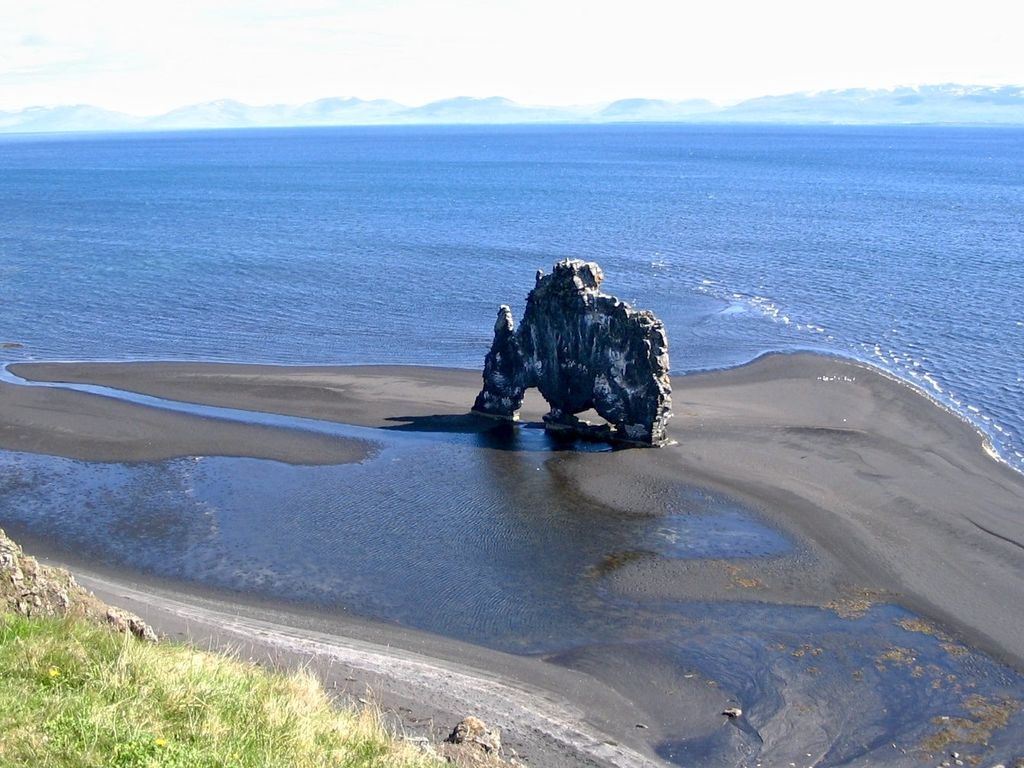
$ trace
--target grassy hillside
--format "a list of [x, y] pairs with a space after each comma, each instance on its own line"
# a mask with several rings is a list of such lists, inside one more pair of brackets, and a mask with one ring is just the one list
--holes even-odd
[[355, 711], [336, 708], [312, 674], [274, 672], [223, 654], [205, 652], [180, 643], [158, 642], [155, 633], [136, 615], [107, 605], [81, 587], [68, 571], [39, 564], [0, 530], [0, 766], [7, 768], [271, 768], [435, 768], [447, 760], [463, 766], [503, 766], [496, 747], [476, 743], [440, 744], [425, 751], [389, 735], [371, 710]]
[[48, 768], [97, 766], [124, 768], [159, 766], [203, 767], [256, 766], [297, 768], [326, 766], [427, 768], [439, 762], [387, 736], [372, 714], [335, 710], [317, 680], [309, 674], [277, 674], [225, 656], [201, 652], [183, 645], [141, 642], [132, 636], [74, 619], [32, 618], [7, 614], [0, 618], [0, 765]]

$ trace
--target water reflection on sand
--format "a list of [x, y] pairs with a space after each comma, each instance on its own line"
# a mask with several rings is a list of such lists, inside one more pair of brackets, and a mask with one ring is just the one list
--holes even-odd
[[[800, 546], [727, 497], [681, 485], [662, 495], [662, 512], [612, 509], [579, 492], [553, 464], [562, 448], [538, 430], [519, 429], [507, 432], [429, 435], [376, 431], [380, 452], [362, 464], [309, 467], [246, 458], [196, 457], [152, 463], [106, 464], [11, 452], [0, 453], [0, 507], [4, 521], [95, 562], [224, 589], [351, 612], [513, 652], [539, 655], [608, 680], [646, 707], [662, 739], [661, 755], [679, 763], [728, 766], [752, 757], [789, 762], [798, 743], [806, 763], [841, 764], [860, 758], [891, 764], [917, 764], [926, 749], [940, 751], [966, 734], [978, 742], [978, 755], [1009, 754], [1022, 732], [1016, 702], [1024, 698], [1022, 677], [971, 651], [896, 606], [868, 606], [843, 616], [828, 608], [763, 604], [749, 601], [679, 602], [611, 590], [608, 577], [636, 562], [678, 559], [736, 562], [795, 556]], [[740, 706], [741, 718], [722, 718], [726, 706]]]

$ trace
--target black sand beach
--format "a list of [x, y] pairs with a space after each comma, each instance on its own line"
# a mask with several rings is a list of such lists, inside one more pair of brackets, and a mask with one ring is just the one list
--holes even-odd
[[[674, 378], [672, 434], [677, 444], [666, 449], [551, 453], [544, 458], [545, 475], [574, 496], [627, 515], [659, 515], [673, 486], [682, 483], [737, 499], [798, 543], [789, 556], [735, 560], [654, 558], [626, 552], [600, 573], [610, 594], [626, 598], [734, 606], [736, 612], [768, 605], [827, 609], [839, 616], [860, 615], [872, 605], [893, 603], [924, 619], [934, 633], [1024, 672], [1024, 478], [986, 453], [976, 430], [914, 390], [866, 366], [820, 355], [771, 355], [737, 369]], [[406, 706], [440, 719], [467, 708], [523, 725], [518, 744], [541, 764], [640, 764], [667, 756], [657, 743], [678, 737], [682, 726], [709, 739], [729, 755], [744, 755], [722, 732], [722, 695], [683, 675], [663, 697], [643, 681], [671, 675], [634, 648], [553, 655], [554, 664], [465, 645], [430, 635], [238, 597], [234, 602], [225, 595], [80, 563], [87, 584], [115, 603], [126, 601], [165, 632], [244, 647], [263, 657], [299, 659], [313, 652], [329, 674], [378, 689], [384, 705]], [[495, 423], [466, 414], [481, 381], [475, 371], [407, 367], [289, 367], [188, 363], [43, 363], [11, 365], [12, 373], [27, 380], [97, 385], [183, 402], [319, 419], [387, 430], [444, 433], [486, 433]], [[5, 383], [0, 385], [0, 448], [111, 463], [199, 455], [244, 456], [311, 465], [360, 461], [373, 454], [373, 442], [171, 413], [94, 394]], [[807, 718], [787, 734], [763, 726], [757, 735], [769, 756], [785, 757], [784, 741], [827, 744], [827, 725]], [[27, 532], [24, 544], [67, 561], [68, 554]], [[522, 414], [523, 422], [539, 421], [544, 406], [534, 397]], [[889, 761], [913, 766], [924, 760], [925, 751]], [[435, 682], [450, 696], [431, 700]], [[663, 713], [688, 701], [686, 712]]]

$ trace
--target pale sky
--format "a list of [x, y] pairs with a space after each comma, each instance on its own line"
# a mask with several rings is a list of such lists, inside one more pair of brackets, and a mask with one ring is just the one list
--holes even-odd
[[1024, 3], [1019, 0], [952, 2], [940, 0], [712, 0], [688, 1], [464, 0], [206, 0], [0, 0], [0, 110], [30, 106], [84, 103], [137, 114], [154, 114], [192, 103], [230, 97], [250, 104], [297, 103], [330, 96], [392, 99], [414, 105], [445, 97], [501, 95], [526, 104], [590, 104], [628, 97], [679, 99], [701, 97], [726, 104], [757, 95], [851, 87], [886, 87], [933, 83], [1024, 84]]

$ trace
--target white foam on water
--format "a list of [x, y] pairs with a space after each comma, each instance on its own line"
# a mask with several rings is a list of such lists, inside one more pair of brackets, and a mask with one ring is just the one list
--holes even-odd
[[1006, 464], [1008, 463], [999, 453], [989, 439], [984, 439], [982, 442], [982, 448], [989, 457], [998, 462]]
[[[911, 338], [904, 340], [904, 331], [894, 326], [886, 336], [894, 336], [892, 340], [846, 342], [813, 319], [800, 317], [788, 306], [760, 293], [737, 291], [714, 279], [705, 277], [693, 287], [696, 292], [718, 299], [728, 304], [719, 315], [740, 315], [745, 307], [783, 328], [789, 328], [806, 335], [806, 338], [824, 339], [836, 354], [849, 355], [877, 367], [912, 387], [974, 427], [982, 435], [989, 439], [995, 451], [1003, 450], [1000, 460], [1019, 471], [1024, 472], [1016, 446], [1017, 438], [1014, 432], [997, 422], [993, 414], [987, 413], [984, 401], [968, 402], [949, 387], [947, 376], [937, 369], [925, 349]], [[800, 346], [797, 338], [789, 336], [789, 343], [780, 340], [781, 344], [776, 350]], [[1016, 381], [1024, 384], [1024, 373], [1016, 373]], [[887, 342], [898, 341], [897, 348], [888, 346]]]

